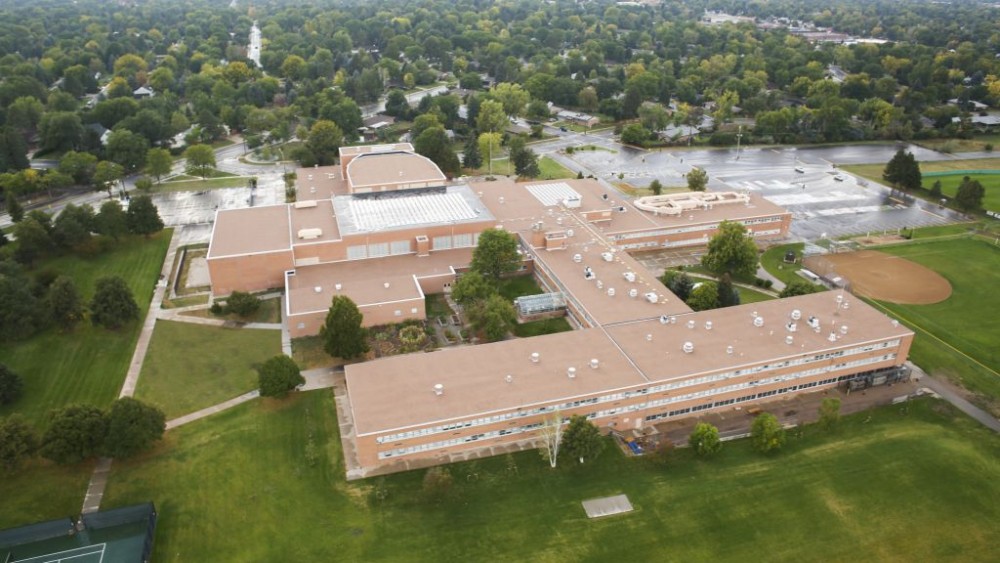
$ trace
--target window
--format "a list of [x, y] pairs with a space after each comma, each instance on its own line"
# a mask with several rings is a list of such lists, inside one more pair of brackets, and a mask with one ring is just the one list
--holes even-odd
[[443, 250], [452, 248], [452, 236], [441, 236], [439, 237], [434, 237], [432, 243], [432, 250]]
[[402, 241], [392, 241], [390, 247], [390, 251], [391, 255], [397, 255], [406, 254], [411, 251], [411, 246], [410, 241], [406, 240]]
[[470, 247], [473, 246], [473, 238], [472, 234], [460, 234], [453, 236], [453, 247], [456, 248]]
[[368, 249], [368, 257], [380, 257], [389, 255], [389, 243], [375, 243], [373, 244], [369, 244]]
[[411, 308], [411, 314], [417, 314], [418, 312], [418, 308], [414, 307], [415, 308]]
[[394, 316], [398, 317], [402, 315], [402, 314], [401, 310], [395, 310], [394, 312]]
[[367, 258], [367, 245], [358, 245], [354, 246], [349, 246], [347, 249], [347, 256], [348, 260], [354, 260]]

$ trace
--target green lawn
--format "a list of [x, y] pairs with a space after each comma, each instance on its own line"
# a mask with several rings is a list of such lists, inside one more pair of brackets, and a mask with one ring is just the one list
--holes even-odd
[[[153, 499], [160, 509], [154, 561], [606, 561], [610, 560], [737, 561], [983, 561], [993, 559], [1000, 536], [1000, 437], [932, 398], [844, 418], [838, 430], [828, 434], [810, 426], [774, 457], [753, 453], [746, 442], [729, 442], [713, 460], [695, 459], [689, 450], [678, 450], [665, 468], [645, 459], [627, 458], [608, 445], [601, 457], [583, 467], [564, 459], [554, 471], [533, 451], [447, 466], [455, 481], [448, 497], [433, 502], [421, 495], [422, 470], [351, 483], [345, 483], [332, 395], [328, 391], [298, 394], [285, 402], [255, 401], [172, 431], [163, 447], [139, 460], [115, 462], [104, 502], [106, 508]], [[627, 493], [636, 511], [591, 522], [585, 518], [581, 500]]]
[[800, 262], [792, 263], [784, 263], [784, 257], [787, 251], [795, 251], [798, 260], [801, 260], [804, 243], [794, 243], [771, 247], [762, 254], [760, 262], [763, 268], [772, 275], [787, 284], [797, 280], [804, 279], [796, 273], [802, 267]]
[[887, 303], [881, 304], [910, 326], [916, 326], [934, 335], [983, 365], [964, 359], [946, 346], [924, 335], [918, 334], [911, 355], [913, 360], [925, 369], [951, 377], [972, 391], [984, 396], [992, 404], [994, 412], [1000, 412], [1000, 378], [995, 374], [1000, 367], [1000, 318], [989, 304], [997, 304], [996, 292], [1000, 265], [1000, 249], [987, 242], [969, 238], [963, 238], [881, 247], [881, 251], [906, 258], [935, 270], [949, 280], [953, 288], [952, 297], [940, 303], [929, 305], [902, 305]]
[[501, 280], [499, 288], [499, 294], [511, 302], [518, 297], [523, 296], [541, 294], [543, 291], [532, 275], [519, 275]]
[[572, 326], [568, 322], [565, 317], [554, 318], [528, 322], [516, 325], [513, 332], [517, 336], [522, 338], [568, 331], [572, 330]]
[[145, 316], [170, 241], [171, 231], [166, 230], [148, 239], [137, 237], [124, 237], [111, 251], [91, 258], [66, 256], [40, 263], [35, 270], [47, 269], [70, 276], [76, 283], [85, 300], [89, 302], [97, 277], [117, 275], [125, 279], [141, 308], [140, 319], [115, 332], [95, 327], [86, 322], [80, 323], [74, 332], [68, 334], [51, 329], [22, 342], [0, 345], [0, 361], [19, 373], [25, 381], [24, 397], [15, 404], [0, 408], [0, 416], [16, 412], [23, 413], [30, 421], [41, 422], [49, 410], [75, 403], [87, 403], [106, 408], [117, 396], [128, 368], [142, 321]]
[[74, 466], [60, 467], [36, 457], [15, 473], [2, 473], [3, 477], [0, 482], [0, 529], [15, 527], [56, 518], [79, 514], [94, 466], [94, 461], [87, 461]]
[[[256, 312], [247, 317], [242, 317], [233, 313], [226, 314], [219, 316], [213, 315], [208, 308], [195, 310], [183, 313], [185, 315], [206, 318], [226, 320], [238, 322], [253, 323], [281, 323], [281, 307], [282, 299], [278, 298], [272, 299], [263, 299], [259, 308]], [[172, 302], [176, 307], [177, 300]]]
[[737, 287], [740, 297], [740, 303], [745, 304], [771, 300], [776, 299], [776, 297], [757, 291], [741, 287]]
[[[985, 194], [983, 199], [982, 206], [985, 209], [1000, 211], [1000, 175], [976, 174], [968, 174], [971, 179], [979, 181], [985, 189]], [[928, 189], [933, 185], [935, 181], [941, 181], [942, 187], [942, 193], [949, 198], [955, 198], [958, 188], [966, 175], [960, 173], [943, 176], [925, 177], [923, 183]]]
[[257, 387], [257, 376], [253, 366], [281, 353], [281, 336], [279, 330], [233, 329], [159, 320], [156, 325], [137, 386], [135, 397], [155, 405], [163, 410], [169, 419], [184, 415], [240, 395]]
[[561, 164], [546, 155], [545, 157], [540, 158], [538, 162], [540, 173], [537, 179], [542, 180], [567, 179], [572, 179], [577, 177], [577, 175]]

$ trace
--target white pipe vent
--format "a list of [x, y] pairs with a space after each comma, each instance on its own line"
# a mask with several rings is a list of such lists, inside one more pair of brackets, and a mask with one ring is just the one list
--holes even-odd
[[794, 340], [794, 337], [790, 335], [789, 335], [785, 337], [785, 343], [789, 345], [793, 344]]
[[336, 291], [340, 291], [342, 288], [342, 284], [338, 283], [337, 282], [334, 286], [334, 288]]
[[509, 384], [513, 382], [513, 377], [511, 374], [507, 374], [505, 377], [505, 381]]
[[696, 324], [694, 320], [688, 320], [686, 324], [687, 328], [690, 329], [694, 329]]
[[390, 288], [390, 284], [389, 282], [385, 282], [383, 285], [385, 289], [389, 289]]
[[731, 346], [727, 346], [726, 353], [727, 351], [727, 354], [731, 355], [734, 353], [734, 349], [733, 346], [729, 345]]
[[638, 290], [634, 288], [630, 288], [628, 294], [630, 298], [636, 298], [638, 295]]
[[573, 259], [575, 263], [581, 263], [582, 261], [582, 255], [578, 253], [576, 255], [575, 253]]
[[315, 293], [322, 293], [322, 287], [320, 286], [315, 286], [314, 289]]
[[647, 342], [651, 342], [653, 340], [653, 336], [651, 333], [647, 333], [645, 338]]
[[614, 297], [615, 295], [615, 289], [612, 287], [611, 287], [607, 289], [607, 295], [610, 297]]
[[693, 353], [694, 349], [694, 345], [692, 342], [688, 341], [689, 342], [684, 342], [682, 349], [684, 353], [689, 354]]
[[845, 335], [848, 333], [848, 329], [847, 325], [841, 325], [840, 329], [840, 333], [843, 335]]
[[712, 321], [706, 321], [705, 324], [705, 329], [708, 330], [712, 330], [713, 325]]
[[444, 393], [444, 388], [443, 384], [435, 384], [433, 388], [434, 393], [438, 396], [442, 396]]
[[597, 369], [599, 366], [599, 360], [595, 358], [594, 358], [590, 360], [590, 367], [593, 369]]
[[530, 357], [532, 363], [539, 363], [540, 359], [540, 354], [537, 352], [533, 352]]
[[573, 379], [575, 379], [576, 375], [576, 368], [574, 367], [569, 367], [567, 371], [568, 378]]
[[837, 340], [837, 336], [835, 332], [832, 332], [829, 334], [828, 341], [833, 342], [834, 342]]
[[753, 325], [756, 327], [763, 327], [764, 325], [764, 321], [763, 317], [759, 316], [756, 316], [753, 321]]

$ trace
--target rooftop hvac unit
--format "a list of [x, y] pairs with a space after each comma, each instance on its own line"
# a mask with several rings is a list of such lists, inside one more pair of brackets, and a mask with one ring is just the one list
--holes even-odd
[[298, 238], [304, 240], [309, 240], [316, 239], [322, 236], [323, 232], [321, 228], [303, 228], [298, 231]]
[[636, 298], [638, 295], [638, 290], [634, 288], [630, 288], [628, 294], [630, 298]]
[[562, 203], [563, 203], [564, 207], [569, 208], [577, 208], [581, 207], [582, 200], [580, 196], [574, 196], [570, 196], [565, 198]]
[[607, 289], [607, 295], [610, 297], [614, 297], [615, 295], [615, 289], [612, 287], [611, 287]]
[[628, 271], [624, 273], [624, 277], [628, 282], [633, 283], [636, 281], [636, 275], [633, 271]]
[[297, 209], [309, 208], [313, 208], [317, 207], [317, 202], [314, 200], [306, 200], [302, 201], [298, 201], [294, 203], [294, 207]]
[[322, 293], [322, 287], [320, 286], [315, 286], [314, 288], [314, 292], [317, 293]]
[[590, 280], [595, 279], [596, 277], [592, 270], [589, 266], [588, 266], [584, 268], [584, 275], [585, 279]]
[[573, 261], [576, 263], [581, 263], [582, 261], [582, 255], [578, 253], [573, 255]]
[[[654, 292], [647, 292], [644, 297], [647, 301], [654, 304], [658, 303], [659, 299], [659, 295]], [[672, 318], [670, 322], [675, 322]]]
[[614, 259], [614, 255], [610, 252], [605, 252], [601, 254], [601, 255], [604, 261], [608, 262], [612, 262]]
[[694, 345], [692, 342], [688, 341], [683, 344], [682, 349], [684, 353], [689, 354], [693, 353], [694, 349]]
[[665, 325], [669, 323], [670, 322], [670, 318], [666, 315], [661, 315], [659, 321], [660, 319], [660, 323]]
[[786, 329], [790, 332], [796, 332], [797, 330], [797, 323], [793, 322], [790, 322], [786, 324]]

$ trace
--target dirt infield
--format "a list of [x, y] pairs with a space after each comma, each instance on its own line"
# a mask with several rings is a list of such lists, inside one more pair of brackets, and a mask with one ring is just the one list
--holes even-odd
[[832, 254], [805, 258], [804, 265], [817, 274], [824, 276], [828, 274], [840, 276], [849, 280], [852, 292], [875, 299], [902, 304], [931, 304], [945, 300], [951, 295], [952, 289], [950, 283], [938, 273], [912, 261], [876, 251], [866, 250], [856, 252]]

